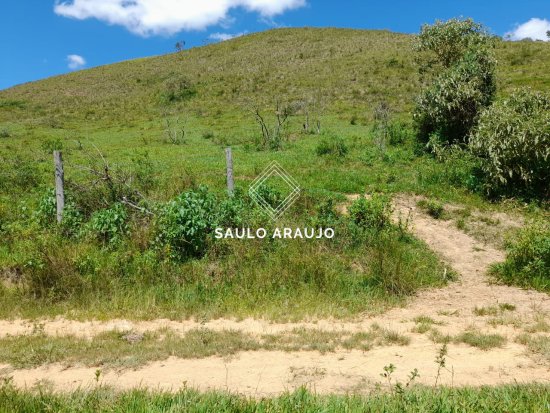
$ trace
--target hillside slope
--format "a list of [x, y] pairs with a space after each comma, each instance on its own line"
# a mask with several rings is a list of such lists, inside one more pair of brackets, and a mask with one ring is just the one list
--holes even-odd
[[[186, 78], [197, 93], [184, 103], [198, 115], [220, 115], [243, 107], [252, 102], [256, 104], [272, 104], [275, 99], [291, 100], [319, 96], [328, 111], [337, 113], [353, 111], [361, 112], [371, 103], [384, 99], [398, 112], [408, 109], [419, 86], [419, 82], [411, 51], [412, 36], [384, 31], [300, 28], [296, 29], [278, 29], [249, 35], [229, 41], [156, 57], [133, 60], [72, 73], [14, 87], [0, 92], [0, 122], [42, 119], [52, 124], [68, 120], [102, 121], [152, 119], [165, 109], [160, 99], [170, 84]], [[530, 85], [537, 89], [550, 89], [550, 44], [539, 42], [500, 42], [498, 48], [500, 90], [506, 91], [518, 85]]]

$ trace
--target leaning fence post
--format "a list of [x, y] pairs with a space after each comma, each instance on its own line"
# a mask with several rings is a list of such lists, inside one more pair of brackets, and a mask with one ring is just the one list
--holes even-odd
[[55, 187], [56, 195], [57, 217], [57, 222], [61, 223], [62, 220], [65, 201], [64, 188], [64, 174], [62, 156], [62, 152], [57, 150], [53, 152], [55, 168]]
[[233, 196], [234, 192], [233, 170], [233, 164], [231, 147], [229, 147], [225, 149], [226, 158], [227, 178], [227, 187], [229, 196]]

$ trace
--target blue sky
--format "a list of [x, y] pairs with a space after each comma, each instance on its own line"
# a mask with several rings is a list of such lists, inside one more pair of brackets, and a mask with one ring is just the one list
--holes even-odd
[[0, 18], [0, 36], [2, 59], [0, 66], [0, 90], [18, 84], [80, 69], [92, 67], [129, 59], [172, 52], [176, 41], [183, 40], [186, 48], [198, 46], [243, 33], [250, 33], [280, 26], [297, 27], [301, 26], [382, 29], [408, 33], [416, 33], [421, 24], [457, 16], [467, 16], [485, 24], [497, 35], [510, 34], [515, 40], [524, 37], [543, 38], [550, 25], [550, 0], [511, 1], [461, 0], [396, 0], [376, 1], [366, 0], [340, 1], [318, 0], [62, 0], [3, 0]]

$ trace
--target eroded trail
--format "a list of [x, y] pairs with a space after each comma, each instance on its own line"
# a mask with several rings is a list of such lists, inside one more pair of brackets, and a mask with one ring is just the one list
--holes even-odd
[[[396, 211], [404, 215], [411, 214], [414, 233], [442, 257], [461, 277], [445, 288], [424, 290], [404, 307], [393, 309], [379, 316], [352, 321], [324, 320], [296, 323], [273, 323], [263, 320], [248, 319], [240, 321], [222, 319], [205, 322], [162, 320], [135, 322], [120, 320], [83, 322], [60, 319], [41, 322], [40, 330], [51, 336], [72, 336], [89, 338], [106, 331], [129, 331], [140, 333], [166, 328], [182, 335], [193, 329], [204, 328], [218, 331], [235, 330], [260, 337], [266, 334], [283, 334], [297, 328], [347, 333], [366, 331], [374, 324], [393, 330], [410, 338], [410, 344], [378, 346], [366, 351], [340, 349], [322, 354], [317, 351], [271, 351], [263, 350], [240, 352], [228, 358], [216, 356], [198, 359], [171, 358], [151, 363], [137, 369], [107, 370], [101, 373], [99, 382], [125, 388], [140, 386], [176, 390], [185, 385], [203, 389], [223, 389], [256, 396], [273, 395], [305, 384], [322, 393], [366, 390], [381, 381], [380, 374], [384, 366], [391, 363], [396, 366], [395, 379], [404, 381], [411, 370], [418, 369], [420, 376], [416, 381], [433, 386], [439, 368], [434, 361], [444, 335], [457, 336], [465, 332], [499, 335], [507, 341], [501, 346], [485, 350], [463, 343], [451, 341], [448, 345], [446, 367], [440, 371], [439, 384], [474, 385], [540, 381], [550, 381], [550, 362], [517, 341], [518, 336], [527, 334], [531, 337], [548, 336], [544, 318], [550, 315], [550, 297], [546, 294], [510, 287], [490, 284], [485, 274], [490, 264], [505, 259], [502, 252], [479, 242], [456, 228], [452, 222], [434, 219], [420, 212], [413, 197], [401, 197], [396, 200]], [[18, 386], [31, 386], [41, 380], [47, 380], [60, 390], [96, 385], [95, 374], [97, 366], [83, 367], [52, 364], [40, 368], [15, 370], [9, 365], [0, 365], [0, 374], [11, 376]], [[24, 320], [0, 321], [0, 336], [29, 334], [37, 325]], [[431, 320], [420, 329], [419, 317]]]

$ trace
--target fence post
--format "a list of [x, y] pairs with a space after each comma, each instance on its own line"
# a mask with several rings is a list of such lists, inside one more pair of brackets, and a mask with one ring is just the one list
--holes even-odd
[[65, 201], [64, 186], [64, 174], [62, 156], [62, 152], [57, 150], [53, 152], [55, 168], [55, 188], [56, 194], [57, 216], [57, 222], [61, 223], [63, 217], [63, 213]]
[[233, 196], [234, 192], [233, 170], [233, 164], [231, 147], [229, 147], [225, 149], [226, 158], [227, 178], [227, 187], [229, 196]]

